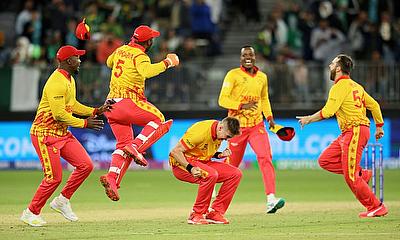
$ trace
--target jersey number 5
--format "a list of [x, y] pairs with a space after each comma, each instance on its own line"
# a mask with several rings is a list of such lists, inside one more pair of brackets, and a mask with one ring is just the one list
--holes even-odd
[[358, 90], [354, 90], [353, 93], [353, 99], [356, 103], [355, 106], [359, 108], [361, 108], [363, 103], [363, 101], [359, 95], [359, 94]]
[[115, 67], [116, 71], [114, 71], [114, 75], [117, 79], [118, 78], [122, 75], [123, 71], [122, 66], [125, 62], [124, 60], [118, 59], [118, 61]]

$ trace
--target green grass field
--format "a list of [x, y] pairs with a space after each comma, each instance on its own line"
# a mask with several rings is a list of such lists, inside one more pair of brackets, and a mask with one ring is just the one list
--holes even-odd
[[[105, 171], [95, 171], [76, 193], [71, 202], [74, 211], [81, 220], [74, 223], [67, 221], [59, 214], [52, 211], [47, 204], [42, 211], [42, 216], [48, 223], [45, 227], [33, 228], [19, 221], [20, 215], [32, 197], [43, 175], [40, 171], [0, 171], [0, 186], [2, 191], [0, 199], [0, 239], [119, 239], [259, 239], [400, 239], [400, 170], [386, 170], [385, 175], [385, 202], [390, 211], [386, 217], [370, 219], [358, 219], [358, 213], [365, 210], [355, 199], [341, 177], [321, 170], [277, 170], [277, 195], [286, 198], [286, 206], [275, 214], [265, 214], [265, 198], [260, 173], [256, 170], [244, 170], [244, 176], [226, 217], [232, 222], [228, 225], [210, 225], [196, 226], [185, 224], [195, 197], [197, 186], [181, 182], [175, 179], [169, 171], [134, 171], [128, 172], [120, 190], [121, 201], [113, 202], [108, 199], [98, 181], [99, 176]], [[64, 183], [69, 173], [64, 172]], [[55, 192], [58, 196], [61, 187]]]

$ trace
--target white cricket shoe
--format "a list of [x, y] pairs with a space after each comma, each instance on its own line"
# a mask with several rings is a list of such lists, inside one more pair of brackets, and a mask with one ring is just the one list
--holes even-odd
[[285, 199], [281, 198], [274, 198], [276, 199], [267, 202], [267, 213], [275, 213], [278, 209], [282, 208], [285, 204]]
[[78, 218], [72, 210], [69, 200], [65, 201], [61, 200], [60, 197], [55, 197], [51, 203], [50, 204], [51, 209], [55, 210], [57, 212], [61, 213], [67, 220], [72, 221], [78, 221]]
[[33, 214], [29, 209], [30, 208], [28, 208], [24, 210], [21, 217], [20, 216], [20, 220], [29, 225], [35, 227], [40, 227], [46, 224], [46, 221], [43, 220], [40, 215]]

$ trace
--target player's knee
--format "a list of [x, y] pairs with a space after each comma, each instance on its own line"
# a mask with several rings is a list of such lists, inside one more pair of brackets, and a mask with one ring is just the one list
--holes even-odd
[[241, 179], [242, 177], [242, 171], [238, 168], [236, 168], [233, 172], [232, 170], [232, 174], [235, 179]]
[[59, 186], [61, 184], [62, 180], [62, 176], [53, 176], [51, 177], [47, 177], [46, 180], [47, 183], [54, 186]]
[[218, 176], [219, 176], [217, 171], [209, 171], [208, 173], [207, 180], [210, 181], [216, 182], [218, 178]]
[[164, 118], [155, 118], [152, 120], [151, 121], [159, 125], [163, 122], [164, 122]]
[[93, 163], [90, 161], [90, 162], [86, 164], [85, 169], [87, 172], [91, 173], [93, 171], [94, 167]]
[[164, 122], [165, 122], [165, 118], [163, 114], [160, 112], [158, 112], [154, 114], [153, 115], [149, 120], [154, 122], [155, 123], [160, 124]]
[[83, 172], [87, 174], [89, 174], [93, 171], [94, 167], [93, 163], [90, 161], [85, 161], [85, 162], [77, 166], [76, 167], [77, 170], [81, 172]]
[[325, 158], [321, 158], [321, 156], [318, 160], [318, 163], [321, 168], [326, 169], [327, 169], [327, 168], [329, 164], [329, 160], [328, 162]]

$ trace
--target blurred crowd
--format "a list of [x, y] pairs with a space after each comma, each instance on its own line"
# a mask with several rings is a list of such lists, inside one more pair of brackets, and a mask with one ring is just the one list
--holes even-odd
[[[97, 63], [103, 64], [107, 56], [117, 47], [129, 40], [135, 27], [141, 24], [149, 25], [162, 33], [151, 53], [156, 60], [162, 59], [166, 52], [176, 52], [183, 61], [201, 56], [215, 56], [221, 54], [223, 31], [235, 22], [235, 18], [245, 19], [246, 24], [253, 21], [260, 30], [254, 38], [254, 44], [259, 55], [270, 61], [289, 61], [293, 59], [299, 59], [325, 62], [338, 52], [351, 52], [355, 59], [369, 60], [376, 59], [377, 55], [387, 62], [400, 61], [400, 2], [395, 0], [378, 1], [374, 0], [297, 0], [277, 1], [267, 16], [261, 15], [259, 5], [268, 1], [256, 0], [147, 0], [140, 1], [116, 0], [24, 0], [13, 3], [20, 9], [15, 16], [15, 27], [12, 32], [0, 29], [0, 66], [6, 64], [24, 63], [47, 64], [53, 62], [56, 51], [61, 45], [68, 44], [88, 50], [84, 60], [86, 64]], [[91, 29], [92, 39], [86, 42], [79, 41], [74, 34], [75, 27], [84, 17]], [[12, 35], [14, 41], [8, 46], [3, 42], [7, 35]]]
[[[55, 55], [59, 47], [66, 44], [73, 45], [88, 52], [81, 58], [84, 71], [81, 71], [79, 91], [80, 98], [89, 103], [101, 101], [106, 95], [110, 72], [104, 64], [108, 56], [119, 46], [129, 41], [135, 28], [143, 23], [161, 32], [161, 36], [156, 39], [149, 54], [155, 62], [163, 60], [168, 52], [176, 52], [183, 63], [180, 67], [168, 72], [163, 76], [171, 81], [149, 81], [147, 90], [155, 103], [172, 102], [181, 103], [190, 102], [207, 79], [208, 69], [195, 62], [212, 63], [213, 56], [223, 56], [222, 48], [226, 32], [232, 30], [249, 34], [258, 56], [258, 65], [268, 73], [270, 79], [280, 79], [270, 83], [271, 99], [278, 102], [307, 102], [323, 98], [325, 84], [321, 83], [328, 62], [338, 53], [344, 52], [353, 56], [358, 63], [365, 61], [372, 65], [356, 76], [366, 79], [366, 87], [375, 97], [384, 96], [392, 96], [396, 90], [391, 87], [395, 74], [388, 70], [387, 65], [400, 62], [400, 0], [292, 0], [277, 1], [265, 0], [63, 0], [16, 0], [0, 2], [0, 66], [19, 64], [40, 66], [44, 69], [55, 66]], [[75, 27], [84, 18], [90, 27], [91, 37], [90, 41], [80, 41], [75, 36]], [[291, 93], [286, 89], [293, 89]]]
[[338, 52], [348, 52], [357, 60], [375, 60], [378, 54], [385, 62], [400, 62], [400, 1], [394, 0], [386, 0], [382, 1], [372, 0], [304, 0], [302, 1], [294, 1], [278, 2], [267, 18], [264, 26], [257, 36], [256, 48], [266, 59], [274, 61], [297, 59], [302, 59], [308, 61], [312, 60], [324, 63], [331, 60]]
[[[15, 46], [1, 46], [1, 65], [7, 64], [24, 63], [47, 64], [53, 62], [57, 49], [62, 45], [67, 44], [86, 49], [87, 53], [83, 59], [85, 64], [104, 63], [108, 55], [117, 47], [124, 43], [129, 41], [135, 28], [140, 25], [145, 24], [160, 31], [162, 37], [156, 41], [151, 53], [156, 59], [164, 58], [166, 52], [177, 52], [183, 61], [201, 55], [212, 56], [220, 54], [220, 21], [223, 5], [230, 1], [216, 0], [152, 0], [134, 1], [124, 0], [120, 1], [116, 0], [26, 0], [21, 2], [21, 10], [16, 14], [14, 32], [7, 32], [1, 31], [1, 36], [12, 34], [15, 41]], [[78, 40], [74, 35], [75, 27], [85, 16], [86, 22], [90, 27], [91, 35], [90, 41], [83, 42]]]
[[352, 75], [356, 80], [361, 82], [369, 93], [380, 100], [382, 105], [389, 101], [399, 99], [397, 86], [398, 76], [396, 64], [400, 62], [400, 1], [396, 0], [304, 0], [300, 1], [290, 0], [277, 2], [264, 21], [263, 29], [257, 33], [255, 46], [258, 56], [259, 64], [265, 64], [270, 79], [279, 79], [279, 81], [270, 81], [271, 101], [290, 104], [295, 101], [305, 104], [322, 99], [328, 90], [329, 84], [320, 79], [328, 79], [326, 68], [331, 60], [339, 53], [346, 53], [352, 56], [356, 61], [356, 68]]
[[[27, 63], [47, 64], [53, 62], [56, 51], [61, 45], [70, 44], [87, 50], [86, 64], [95, 63], [103, 64], [106, 58], [115, 48], [128, 41], [135, 27], [141, 24], [146, 24], [160, 31], [162, 35], [151, 53], [156, 60], [162, 59], [167, 52], [177, 52], [183, 61], [200, 56], [214, 56], [220, 54], [224, 30], [229, 27], [221, 24], [223, 18], [229, 22], [236, 23], [235, 18], [244, 19], [245, 23], [253, 22], [261, 29], [255, 37], [254, 44], [258, 53], [267, 60], [279, 62], [299, 59], [326, 62], [340, 49], [344, 52], [351, 52], [356, 59], [373, 60], [378, 56], [387, 62], [400, 61], [400, 2], [395, 0], [385, 0], [381, 1], [371, 0], [299, 0], [277, 1], [267, 16], [261, 15], [259, 5], [265, 1], [255, 0], [155, 0], [134, 1], [100, 0], [24, 0], [13, 3], [19, 9], [15, 16], [15, 28], [10, 31], [0, 30], [0, 65], [20, 63]], [[93, 38], [86, 42], [79, 41], [74, 34], [75, 27], [85, 17]], [[12, 35], [13, 44], [8, 47], [4, 40], [8, 35]]]

